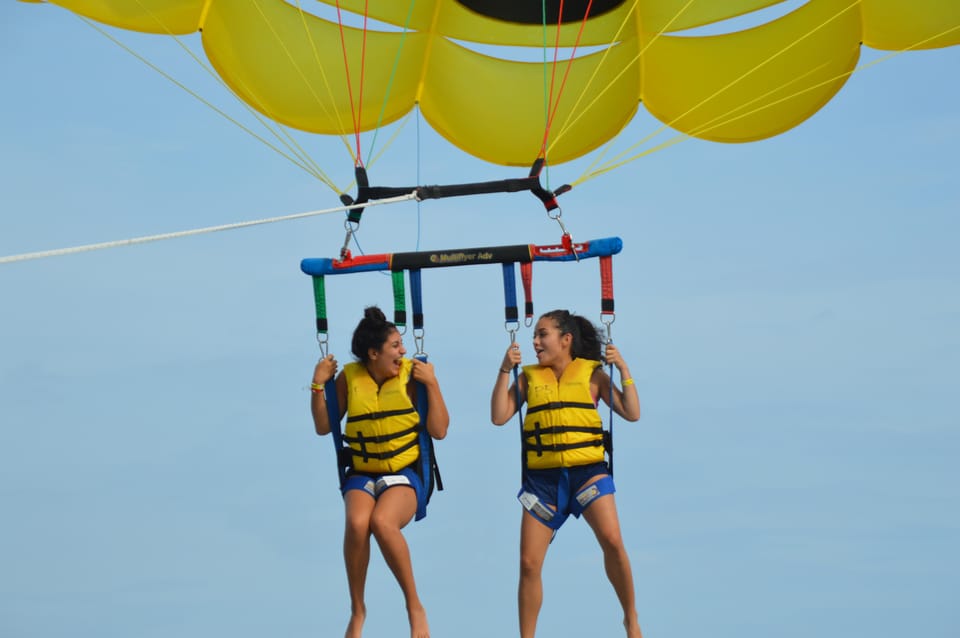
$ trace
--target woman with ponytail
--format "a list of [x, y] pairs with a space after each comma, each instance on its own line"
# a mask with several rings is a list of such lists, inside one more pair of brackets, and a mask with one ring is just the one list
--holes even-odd
[[[538, 364], [525, 366], [514, 384], [510, 384], [510, 371], [522, 362], [518, 344], [511, 344], [502, 360], [491, 398], [491, 421], [498, 426], [507, 422], [526, 401], [527, 409], [523, 424], [523, 479], [518, 498], [523, 506], [521, 529], [518, 603], [521, 638], [533, 638], [543, 597], [542, 569], [549, 543], [570, 514], [586, 519], [602, 548], [606, 573], [622, 606], [627, 638], [641, 638], [630, 563], [621, 534], [614, 496], [615, 488], [605, 457], [605, 438], [597, 405], [602, 398], [618, 415], [631, 422], [640, 418], [640, 405], [637, 390], [623, 357], [614, 345], [608, 342], [601, 358], [601, 342], [596, 327], [586, 319], [564, 310], [555, 310], [542, 315], [535, 326], [533, 344]], [[618, 369], [622, 388], [618, 388], [602, 366], [600, 358]]]

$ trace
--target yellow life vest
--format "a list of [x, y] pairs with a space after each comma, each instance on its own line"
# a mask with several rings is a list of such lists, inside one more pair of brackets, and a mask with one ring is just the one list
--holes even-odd
[[523, 368], [527, 383], [527, 410], [523, 426], [523, 444], [527, 469], [541, 469], [577, 466], [604, 461], [604, 436], [601, 419], [590, 391], [590, 378], [601, 362], [577, 357], [568, 364], [559, 380], [548, 366], [530, 365]]
[[355, 471], [374, 473], [394, 473], [415, 462], [419, 458], [418, 432], [419, 416], [406, 391], [412, 368], [412, 360], [402, 359], [399, 375], [388, 380], [379, 388], [362, 363], [355, 362], [347, 364], [344, 369], [347, 386], [347, 419], [344, 440], [352, 451], [351, 465]]

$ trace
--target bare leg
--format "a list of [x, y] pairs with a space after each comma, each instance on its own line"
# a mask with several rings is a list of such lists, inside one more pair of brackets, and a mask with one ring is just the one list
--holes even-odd
[[346, 513], [343, 550], [351, 605], [351, 617], [345, 633], [345, 638], [360, 638], [366, 613], [364, 598], [365, 583], [370, 556], [370, 519], [376, 502], [368, 493], [358, 490], [350, 490], [344, 496]]
[[377, 541], [386, 562], [393, 573], [404, 595], [411, 631], [411, 638], [429, 638], [429, 628], [425, 610], [420, 600], [416, 589], [409, 549], [401, 530], [412, 520], [417, 508], [416, 493], [412, 488], [404, 486], [395, 486], [384, 491], [377, 501], [371, 519], [371, 530]]
[[613, 493], [600, 497], [588, 506], [583, 515], [593, 530], [603, 552], [606, 574], [612, 584], [623, 610], [627, 638], [642, 638], [635, 605], [634, 586], [630, 562], [623, 542]]
[[518, 592], [518, 601], [520, 632], [521, 638], [534, 638], [537, 621], [543, 598], [542, 569], [553, 531], [535, 518], [525, 510], [523, 510], [521, 526], [520, 573]]

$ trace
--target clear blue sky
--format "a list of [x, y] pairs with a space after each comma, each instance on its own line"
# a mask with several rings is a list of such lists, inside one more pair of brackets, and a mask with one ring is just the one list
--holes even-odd
[[[575, 238], [622, 236], [625, 250], [614, 262], [617, 308], [613, 334], [637, 377], [645, 415], [637, 424], [616, 423], [617, 499], [635, 574], [641, 622], [649, 638], [955, 637], [959, 634], [960, 420], [955, 402], [960, 371], [960, 191], [956, 158], [960, 137], [960, 49], [902, 55], [857, 74], [826, 108], [798, 128], [770, 141], [734, 147], [687, 140], [564, 195], [562, 217]], [[330, 441], [313, 435], [306, 388], [316, 355], [310, 281], [298, 271], [301, 257], [334, 256], [343, 239], [341, 218], [333, 216], [0, 266], [0, 635], [12, 637], [339, 636], [348, 615], [340, 548], [342, 514]], [[0, 3], [1, 256], [335, 207], [331, 191], [211, 112], [61, 9], [10, 2]], [[517, 426], [490, 426], [487, 398], [508, 339], [503, 327], [499, 267], [425, 270], [426, 349], [435, 364], [453, 416], [449, 437], [437, 447], [446, 490], [435, 495], [428, 519], [407, 528], [415, 569], [435, 637], [477, 638], [514, 635], [519, 520]], [[528, 194], [377, 207], [366, 212], [359, 239], [367, 252], [559, 241], [559, 229]], [[547, 556], [543, 636], [619, 636], [619, 610], [590, 532], [579, 520], [563, 528]], [[535, 269], [537, 311], [567, 306], [595, 320], [600, 316], [596, 261]], [[373, 273], [329, 280], [332, 350], [346, 362], [349, 336], [365, 304], [391, 305], [389, 277]], [[421, 124], [420, 170], [425, 184], [516, 176], [523, 171], [486, 166], [449, 147]], [[369, 638], [404, 636], [405, 616], [398, 588], [376, 551], [368, 580]], [[372, 171], [385, 182], [413, 183], [415, 121]], [[201, 76], [158, 38], [126, 40], [195, 87]], [[310, 152], [344, 188], [353, 166], [336, 144], [310, 139]], [[642, 112], [624, 138], [635, 141], [657, 126]], [[552, 186], [580, 176], [576, 166], [551, 171]], [[530, 330], [518, 336], [530, 361]]]

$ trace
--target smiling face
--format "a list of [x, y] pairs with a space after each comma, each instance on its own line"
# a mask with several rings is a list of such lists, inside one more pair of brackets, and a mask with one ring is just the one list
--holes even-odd
[[562, 334], [555, 320], [546, 316], [539, 319], [534, 330], [533, 344], [539, 365], [553, 367], [556, 372], [560, 372], [572, 360], [571, 353], [572, 334]]
[[372, 378], [379, 384], [398, 375], [400, 371], [401, 361], [406, 353], [400, 333], [395, 328], [387, 336], [385, 341], [379, 349], [371, 348], [368, 351], [367, 369]]

